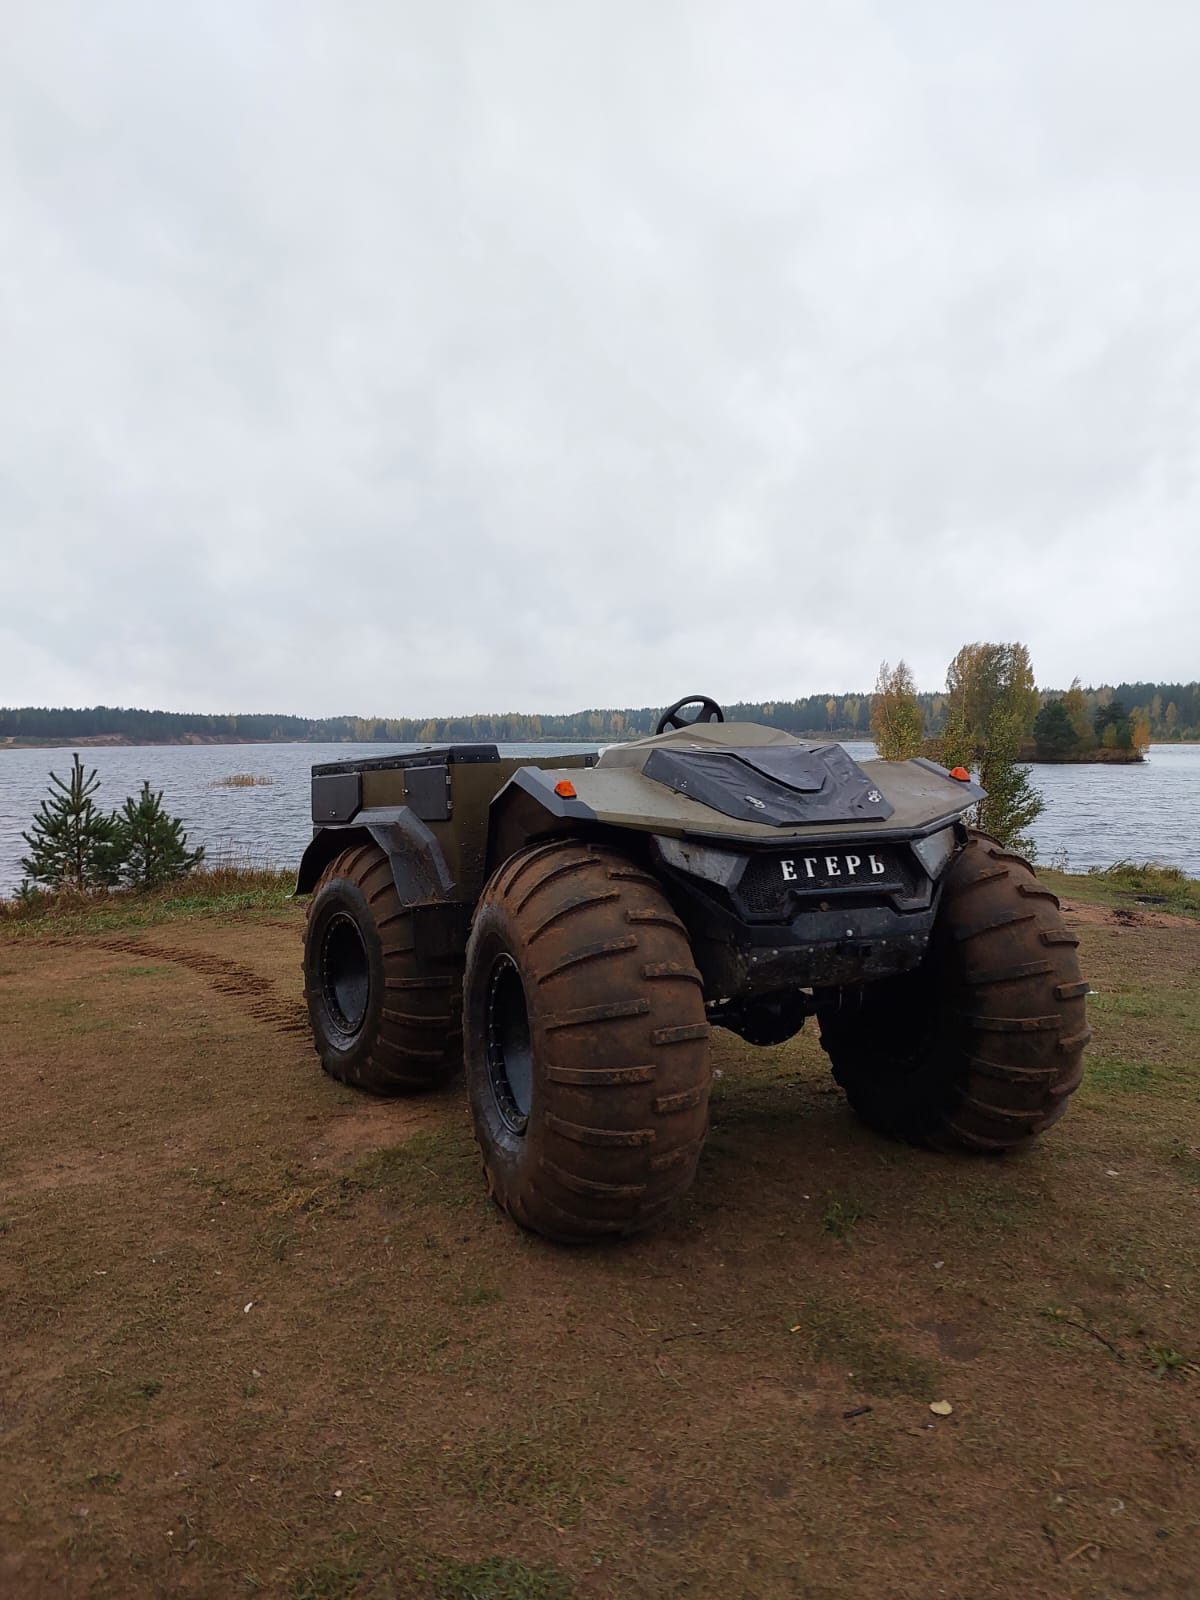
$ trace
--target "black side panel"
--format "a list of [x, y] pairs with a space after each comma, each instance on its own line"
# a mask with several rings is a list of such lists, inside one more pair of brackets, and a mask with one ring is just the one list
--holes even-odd
[[427, 822], [447, 821], [451, 816], [449, 768], [445, 763], [435, 765], [406, 767], [403, 773], [407, 802], [418, 818]]
[[313, 823], [317, 825], [333, 822], [345, 823], [351, 820], [361, 807], [361, 776], [354, 772], [336, 774], [313, 775], [311, 787], [311, 811]]
[[888, 819], [895, 809], [840, 745], [731, 750], [727, 751], [658, 747], [647, 757], [643, 770], [646, 777], [736, 820], [786, 826], [819, 823]]

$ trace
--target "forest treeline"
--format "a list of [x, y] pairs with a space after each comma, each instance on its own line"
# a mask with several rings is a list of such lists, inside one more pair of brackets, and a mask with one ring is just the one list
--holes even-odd
[[[0, 708], [0, 740], [68, 742], [72, 740], [103, 738], [144, 743], [247, 741], [347, 742], [538, 741], [611, 741], [652, 733], [662, 708], [591, 708], [568, 714], [511, 713], [429, 718], [337, 717], [315, 719], [275, 714], [197, 714], [99, 706], [90, 708]], [[1083, 688], [1080, 692], [1090, 720], [1116, 701], [1131, 720], [1142, 722], [1153, 742], [1200, 740], [1200, 682], [1187, 684], [1133, 683]], [[872, 694], [819, 694], [799, 699], [725, 705], [727, 717], [764, 723], [806, 737], [870, 738]], [[950, 702], [946, 692], [916, 694], [927, 734], [936, 736], [944, 730]], [[1040, 690], [1042, 704], [1066, 695], [1066, 690]]]

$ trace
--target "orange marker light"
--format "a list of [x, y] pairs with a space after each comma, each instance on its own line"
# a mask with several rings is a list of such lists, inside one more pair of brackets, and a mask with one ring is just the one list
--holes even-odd
[[554, 786], [554, 792], [560, 796], [567, 798], [575, 798], [577, 794], [574, 784], [570, 780], [564, 779], [558, 781]]
[[959, 781], [966, 782], [970, 782], [970, 774], [968, 770], [960, 765], [951, 770], [949, 775], [953, 778]]

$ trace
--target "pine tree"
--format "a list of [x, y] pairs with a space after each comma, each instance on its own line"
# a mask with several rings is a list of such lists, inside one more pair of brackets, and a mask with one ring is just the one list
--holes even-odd
[[65, 781], [50, 771], [51, 789], [35, 815], [30, 832], [21, 835], [32, 852], [20, 862], [29, 884], [81, 892], [111, 885], [116, 881], [118, 856], [115, 818], [98, 810], [94, 798], [100, 782], [95, 768], [86, 773], [76, 752], [70, 777]]
[[881, 665], [871, 705], [871, 728], [879, 757], [892, 761], [907, 760], [919, 754], [923, 735], [923, 717], [916, 700], [916, 687], [910, 670], [902, 658], [893, 670], [885, 660]]
[[116, 841], [120, 857], [120, 878], [123, 883], [134, 888], [149, 889], [184, 876], [200, 864], [204, 855], [203, 847], [188, 851], [188, 838], [181, 819], [169, 815], [162, 808], [162, 792], [152, 792], [148, 779], [144, 781], [138, 798], [128, 798], [115, 817]]
[[1071, 756], [1078, 748], [1078, 737], [1069, 712], [1061, 699], [1048, 700], [1040, 710], [1033, 723], [1033, 735], [1039, 759], [1058, 760]]
[[1128, 750], [1133, 748], [1133, 722], [1120, 700], [1112, 699], [1098, 707], [1094, 717], [1094, 730], [1096, 738], [1104, 748]]

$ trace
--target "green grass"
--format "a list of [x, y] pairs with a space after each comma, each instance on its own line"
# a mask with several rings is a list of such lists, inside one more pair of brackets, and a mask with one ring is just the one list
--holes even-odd
[[853, 1195], [831, 1196], [822, 1215], [821, 1224], [824, 1231], [841, 1240], [849, 1237], [859, 1222], [869, 1217], [871, 1213], [865, 1203]]
[[474, 1563], [445, 1559], [440, 1561], [434, 1570], [425, 1574], [429, 1600], [569, 1600], [573, 1590], [563, 1574], [548, 1568], [537, 1567], [506, 1557], [493, 1557]]
[[113, 1493], [121, 1483], [123, 1475], [120, 1471], [111, 1471], [96, 1469], [88, 1473], [84, 1481], [89, 1489], [99, 1493]]
[[249, 868], [219, 866], [200, 870], [175, 883], [144, 893], [117, 890], [83, 894], [36, 891], [25, 899], [0, 899], [0, 934], [16, 938], [34, 938], [97, 934], [113, 930], [150, 926], [193, 915], [220, 916], [250, 912], [280, 912], [288, 909], [295, 882], [293, 874]]
[[1178, 900], [1194, 913], [1200, 914], [1200, 881], [1190, 878], [1179, 868], [1148, 860], [1140, 863], [1126, 858], [1104, 869], [1092, 868], [1086, 876], [1100, 879], [1114, 888], [1131, 894], [1165, 897], [1169, 902]]
[[1148, 1362], [1155, 1376], [1162, 1377], [1184, 1378], [1194, 1365], [1183, 1355], [1172, 1347], [1156, 1345], [1150, 1345], [1146, 1352]]
[[1085, 1082], [1088, 1089], [1115, 1090], [1121, 1092], [1143, 1092], [1154, 1087], [1155, 1076], [1152, 1070], [1146, 1063], [1121, 1057], [1109, 1057], [1094, 1051], [1088, 1055]]
[[477, 1203], [479, 1197], [474, 1180], [478, 1154], [465, 1119], [438, 1129], [423, 1129], [413, 1134], [404, 1144], [375, 1151], [355, 1162], [341, 1181], [345, 1191], [363, 1190], [376, 1193], [385, 1206], [403, 1208], [434, 1204], [454, 1210]]
[[1138, 862], [1123, 860], [1104, 868], [1094, 868], [1083, 874], [1070, 874], [1039, 868], [1039, 877], [1062, 896], [1105, 906], [1136, 908], [1144, 901], [1149, 901], [1145, 909], [1166, 911], [1172, 914], [1200, 918], [1200, 880], [1188, 877], [1181, 869], [1152, 861]]

